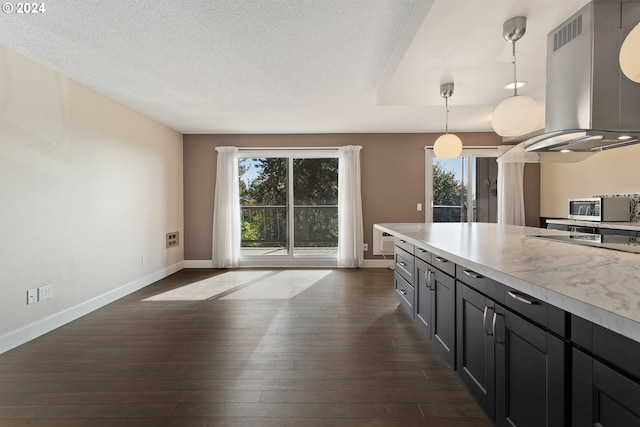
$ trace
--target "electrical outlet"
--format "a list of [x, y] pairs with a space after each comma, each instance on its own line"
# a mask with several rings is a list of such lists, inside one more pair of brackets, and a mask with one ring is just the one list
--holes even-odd
[[43, 300], [48, 299], [51, 297], [51, 285], [49, 285], [38, 288], [38, 299], [39, 301]]
[[33, 288], [35, 289], [31, 289], [27, 290], [27, 305], [32, 304], [37, 302], [37, 289]]
[[364, 243], [363, 246], [363, 251], [366, 251], [364, 252], [368, 251], [368, 243]]

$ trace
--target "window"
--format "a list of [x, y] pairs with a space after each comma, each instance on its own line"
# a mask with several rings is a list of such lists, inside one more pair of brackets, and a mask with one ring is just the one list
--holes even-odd
[[275, 150], [242, 150], [238, 159], [241, 214], [241, 259], [258, 261], [270, 257], [295, 259], [300, 258], [330, 259], [335, 266], [338, 242], [338, 153], [337, 149], [315, 150]]
[[434, 158], [432, 147], [425, 147], [425, 197], [427, 208], [425, 214], [425, 222], [497, 222], [497, 166], [496, 159], [503, 151], [502, 147], [494, 148], [465, 148], [460, 157], [451, 159], [442, 159]]

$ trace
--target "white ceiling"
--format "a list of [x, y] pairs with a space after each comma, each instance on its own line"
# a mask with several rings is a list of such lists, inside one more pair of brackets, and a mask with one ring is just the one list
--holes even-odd
[[181, 132], [186, 133], [296, 133], [441, 132], [444, 127], [444, 101], [439, 94], [439, 84], [453, 80], [456, 89], [450, 100], [449, 129], [455, 131], [491, 131], [490, 116], [494, 106], [511, 93], [501, 87], [512, 80], [511, 45], [502, 38], [502, 22], [519, 14], [527, 17], [527, 33], [518, 43], [518, 78], [530, 83], [519, 92], [544, 103], [546, 34], [589, 1], [585, 0], [221, 0], [213, 1], [119, 0], [57, 0], [45, 2], [46, 12], [36, 15], [2, 14], [1, 43]]

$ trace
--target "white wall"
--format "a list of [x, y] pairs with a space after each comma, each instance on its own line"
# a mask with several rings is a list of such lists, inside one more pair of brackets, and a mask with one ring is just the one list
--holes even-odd
[[640, 145], [626, 147], [610, 150], [595, 154], [584, 161], [572, 164], [546, 163], [541, 164], [541, 186], [540, 190], [541, 198], [541, 216], [556, 217], [567, 217], [568, 213], [567, 199], [574, 197], [589, 197], [594, 195], [603, 194], [607, 195], [640, 193], [640, 169], [639, 165], [640, 153]]
[[[183, 245], [165, 251], [165, 233], [183, 230], [182, 135], [0, 45], [0, 353], [16, 342], [16, 334], [47, 322], [54, 324], [62, 318], [61, 314], [98, 297], [141, 286], [180, 267], [183, 260]], [[26, 289], [52, 285], [52, 298], [26, 306]]]

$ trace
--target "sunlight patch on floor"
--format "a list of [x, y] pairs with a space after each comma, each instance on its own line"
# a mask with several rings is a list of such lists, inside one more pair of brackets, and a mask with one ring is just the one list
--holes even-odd
[[193, 301], [206, 300], [245, 284], [249, 282], [254, 281], [274, 273], [272, 270], [244, 270], [240, 271], [230, 271], [187, 285], [144, 299], [144, 301]]
[[330, 274], [331, 270], [305, 270], [244, 270], [230, 271], [193, 283], [144, 299], [143, 301], [202, 301], [217, 298], [221, 300], [285, 299], [289, 299], [294, 297]]
[[240, 300], [263, 299], [289, 299], [294, 297], [324, 278], [331, 273], [331, 270], [305, 270], [287, 270], [281, 271], [276, 274], [270, 275], [250, 286], [244, 287], [221, 298], [223, 300]]

